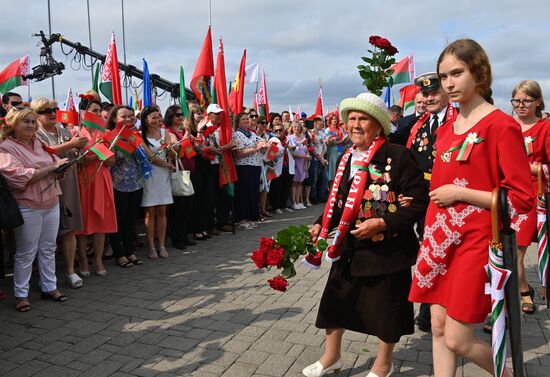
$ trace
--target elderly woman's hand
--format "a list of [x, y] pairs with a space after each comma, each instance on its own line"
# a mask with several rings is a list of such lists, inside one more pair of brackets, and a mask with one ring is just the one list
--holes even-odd
[[315, 224], [309, 229], [309, 233], [311, 236], [313, 241], [315, 242], [317, 239], [319, 235], [321, 229], [321, 225], [319, 224]]
[[374, 235], [378, 233], [382, 232], [386, 230], [386, 226], [385, 221], [381, 218], [370, 218], [358, 225], [357, 225], [356, 229], [353, 230], [349, 233], [353, 235], [359, 240], [370, 239]]
[[398, 199], [397, 197], [400, 206], [403, 207], [409, 207], [413, 199], [413, 197], [409, 197], [402, 195], [404, 194], [399, 194]]
[[430, 198], [434, 203], [440, 207], [446, 207], [451, 205], [460, 200], [460, 195], [463, 189], [463, 187], [452, 184], [447, 184], [437, 188], [429, 193]]

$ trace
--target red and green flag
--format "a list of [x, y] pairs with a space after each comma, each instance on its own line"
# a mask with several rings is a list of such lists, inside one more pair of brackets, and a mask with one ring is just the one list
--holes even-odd
[[115, 105], [122, 105], [121, 87], [116, 44], [114, 31], [112, 32], [112, 36], [103, 68], [102, 79], [99, 87], [101, 91], [109, 100], [109, 101]]
[[[224, 57], [223, 42], [221, 38], [217, 58], [214, 86], [217, 94], [218, 103], [224, 111], [220, 113], [221, 117], [220, 128], [220, 147], [228, 143], [232, 140], [232, 125], [229, 116], [229, 108], [226, 84], [225, 66]], [[229, 148], [222, 152], [222, 156], [220, 163], [219, 186], [222, 187], [229, 185], [228, 189], [231, 190], [232, 185], [231, 184], [237, 180], [237, 176], [232, 152]]]
[[190, 159], [197, 155], [193, 147], [193, 145], [190, 139], [186, 138], [181, 142], [179, 154], [179, 158], [181, 158], [185, 156], [187, 159]]
[[132, 155], [132, 154], [136, 149], [136, 147], [129, 142], [121, 138], [119, 138], [116, 142], [114, 148], [119, 151], [121, 152], [128, 157]]
[[114, 155], [114, 153], [102, 143], [100, 143], [102, 142], [94, 144], [92, 147], [88, 148], [95, 154], [96, 154], [99, 159], [103, 160], [103, 161], [108, 159]]
[[400, 94], [399, 105], [400, 106], [405, 110], [409, 107], [414, 106], [414, 99], [416, 95], [420, 90], [420, 87], [414, 84], [413, 84], [402, 87], [399, 91]]
[[60, 123], [75, 125], [79, 124], [78, 123], [78, 113], [75, 111], [71, 111], [57, 110], [56, 113], [56, 121]]
[[231, 92], [229, 96], [228, 102], [230, 107], [233, 114], [237, 114], [243, 111], [244, 86], [245, 82], [246, 55], [246, 48], [241, 59], [239, 70], [231, 87]]
[[413, 57], [411, 54], [395, 64], [389, 69], [394, 71], [391, 76], [391, 81], [392, 85], [403, 83], [408, 83], [412, 81], [414, 77], [414, 64]]
[[194, 71], [190, 83], [190, 87], [199, 101], [200, 105], [204, 107], [208, 106], [212, 100], [210, 92], [210, 79], [214, 74], [214, 69], [212, 45], [211, 32], [210, 25], [209, 27]]
[[106, 123], [104, 119], [101, 116], [91, 112], [85, 111], [82, 117], [82, 123], [84, 126], [96, 129], [102, 132], [105, 132]]
[[29, 56], [24, 57], [16, 60], [8, 65], [0, 74], [0, 93], [7, 93], [12, 89], [16, 87], [29, 84], [23, 78], [23, 76], [28, 74], [29, 70]]

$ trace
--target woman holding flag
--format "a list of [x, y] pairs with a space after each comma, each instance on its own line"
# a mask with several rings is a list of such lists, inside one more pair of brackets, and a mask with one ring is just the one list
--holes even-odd
[[[454, 122], [439, 129], [436, 154], [431, 183], [430, 202], [426, 216], [424, 236], [409, 297], [411, 301], [430, 304], [434, 368], [434, 376], [450, 376], [456, 373], [457, 355], [468, 359], [490, 373], [500, 376], [511, 376], [509, 369], [495, 370], [493, 363], [493, 352], [501, 347], [497, 344], [495, 349], [474, 335], [475, 324], [483, 322], [491, 309], [491, 296], [486, 293], [486, 284], [489, 280], [485, 267], [489, 261], [488, 244], [491, 239], [491, 214], [489, 210], [493, 188], [504, 187], [508, 190], [508, 203], [513, 227], [517, 230], [521, 222], [534, 205], [534, 194], [520, 128], [513, 119], [492, 105], [491, 92], [492, 74], [488, 56], [478, 43], [470, 39], [459, 39], [447, 46], [439, 56], [437, 70], [441, 85], [452, 101], [460, 103], [460, 113]], [[505, 360], [501, 360], [500, 366], [505, 365]]]
[[[108, 153], [87, 153], [88, 150], [97, 151], [96, 145], [103, 147], [102, 137], [105, 130], [101, 126], [82, 125], [80, 135], [86, 137], [88, 141], [83, 159], [78, 172], [80, 195], [82, 209], [83, 229], [76, 232], [79, 255], [80, 272], [83, 277], [90, 277], [87, 254], [86, 255], [88, 236], [92, 234], [95, 271], [96, 275], [103, 277], [108, 275], [102, 260], [105, 238], [105, 234], [117, 232], [117, 222], [111, 173], [108, 168], [115, 164], [114, 154], [107, 150]], [[100, 115], [101, 105], [98, 101], [82, 99], [80, 106], [81, 110]]]
[[[379, 338], [377, 356], [368, 377], [384, 377], [392, 375], [394, 371], [392, 360], [393, 349], [401, 336], [414, 333], [413, 305], [407, 300], [411, 281], [410, 268], [414, 263], [418, 248], [418, 242], [413, 228], [414, 224], [424, 213], [428, 200], [427, 191], [422, 174], [407, 149], [387, 142], [391, 124], [385, 103], [373, 93], [363, 93], [354, 98], [343, 99], [340, 106], [341, 115], [354, 145], [343, 154], [337, 166], [335, 177], [324, 212], [309, 231], [319, 246], [327, 240], [330, 230], [337, 229], [333, 242], [328, 248], [327, 259], [333, 263], [321, 301], [315, 326], [326, 330], [325, 351], [319, 361], [305, 368], [302, 373], [308, 377], [319, 377], [342, 368], [341, 353], [342, 337], [345, 329], [374, 335]], [[321, 261], [321, 252], [314, 257], [306, 256], [305, 264], [312, 268], [319, 268]], [[401, 194], [415, 198], [409, 206], [400, 206], [396, 198]]]
[[[544, 102], [541, 86], [535, 81], [527, 80], [519, 83], [513, 89], [511, 102], [522, 130], [524, 142], [530, 165], [531, 179], [534, 187], [537, 192], [537, 177], [538, 163], [542, 163], [546, 172], [550, 158], [550, 121], [541, 119]], [[522, 303], [522, 311], [527, 314], [535, 313], [536, 307], [533, 301], [534, 297], [534, 289], [528, 285], [525, 273], [524, 260], [527, 248], [532, 242], [537, 240], [537, 216], [535, 207], [529, 212], [525, 226], [521, 227], [517, 235], [518, 251], [518, 273]]]
[[38, 127], [36, 123], [37, 115], [32, 109], [13, 107], [0, 122], [0, 173], [4, 176], [23, 217], [24, 224], [14, 229], [16, 247], [14, 269], [14, 282], [15, 310], [22, 312], [32, 310], [28, 297], [33, 261], [37, 256], [40, 275], [41, 298], [62, 302], [68, 298], [57, 289], [55, 265], [56, 238], [58, 233], [60, 212], [58, 203], [61, 190], [55, 173], [56, 169], [65, 163], [66, 159], [61, 160], [54, 154], [47, 151], [43, 144], [34, 136]]
[[[60, 198], [61, 215], [60, 220], [59, 239], [60, 245], [65, 258], [68, 284], [73, 288], [81, 288], [84, 281], [74, 272], [74, 266], [76, 247], [76, 239], [75, 232], [83, 228], [77, 170], [75, 166], [67, 170], [65, 177], [60, 183], [62, 194]], [[73, 134], [56, 121], [56, 114], [57, 102], [46, 98], [39, 98], [32, 101], [30, 106], [38, 115], [37, 122], [39, 127], [35, 136], [54, 151], [57, 156], [71, 160], [76, 158], [79, 150], [83, 148], [88, 142], [87, 138], [77, 134]]]
[[[151, 106], [146, 106], [141, 113], [141, 131], [145, 146], [148, 154], [152, 154], [150, 158], [156, 166], [153, 167], [151, 177], [145, 180], [144, 191], [141, 206], [145, 208], [145, 222], [147, 238], [149, 249], [148, 258], [154, 260], [161, 258], [167, 258], [168, 254], [165, 245], [167, 219], [166, 214], [167, 205], [173, 203], [173, 199], [171, 191], [170, 172], [175, 170], [175, 166], [168, 161], [174, 156], [169, 156], [169, 152], [175, 153], [171, 145], [177, 141], [174, 135], [163, 128], [163, 119], [158, 108]], [[155, 230], [159, 245], [158, 254], [155, 245]]]

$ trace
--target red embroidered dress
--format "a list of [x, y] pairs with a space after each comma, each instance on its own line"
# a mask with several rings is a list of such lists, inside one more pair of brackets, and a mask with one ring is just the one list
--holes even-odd
[[[550, 121], [541, 119], [528, 130], [523, 133], [525, 150], [527, 151], [529, 163], [536, 163], [540, 162], [544, 164], [548, 164], [550, 160]], [[528, 213], [526, 222], [521, 228], [517, 235], [517, 240], [518, 246], [529, 246], [531, 242], [537, 242], [536, 210], [535, 207]], [[538, 189], [537, 176], [531, 175], [534, 190], [536, 196]]]
[[[488, 262], [488, 248], [491, 237], [491, 219], [489, 210], [462, 202], [457, 202], [448, 207], [439, 207], [431, 201], [426, 214], [424, 236], [418, 257], [409, 299], [415, 302], [439, 304], [446, 308], [449, 316], [457, 320], [472, 323], [482, 323], [491, 309], [490, 296], [485, 294], [485, 283], [489, 282], [484, 267]], [[486, 116], [467, 132], [461, 135], [454, 134], [453, 123], [440, 129], [436, 145], [437, 154], [434, 164], [431, 185], [431, 190], [447, 184], [453, 184], [477, 190], [490, 191], [499, 186], [507, 188], [512, 221], [517, 227], [534, 205], [534, 194], [529, 175], [529, 169], [520, 128], [513, 118], [496, 109]], [[468, 139], [472, 145], [456, 149]], [[464, 150], [469, 150], [469, 156], [464, 161]], [[457, 160], [459, 153], [461, 161]]]

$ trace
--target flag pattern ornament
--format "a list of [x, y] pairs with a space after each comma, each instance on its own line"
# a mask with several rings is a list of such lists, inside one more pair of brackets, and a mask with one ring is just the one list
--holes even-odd
[[180, 97], [179, 99], [181, 108], [185, 118], [187, 118], [189, 114], [189, 110], [187, 102], [187, 96], [185, 88], [185, 84], [184, 71], [182, 66], [180, 66], [180, 83], [179, 81], [180, 87], [179, 85], [180, 93]]
[[191, 89], [199, 101], [200, 105], [204, 107], [208, 106], [211, 103], [212, 99], [210, 92], [210, 77], [214, 76], [214, 69], [212, 45], [211, 31], [211, 27], [209, 26], [196, 66], [191, 79], [190, 85]]
[[262, 70], [262, 78], [261, 83], [259, 88], [258, 99], [258, 105], [259, 111], [258, 111], [260, 115], [265, 116], [268, 122], [270, 121], [269, 108], [269, 104], [266, 83], [265, 74], [265, 70]]
[[410, 67], [412, 55], [406, 57], [395, 64], [388, 69], [393, 70], [393, 72], [388, 81], [391, 82], [392, 85], [404, 83], [408, 83], [412, 81]]
[[[220, 114], [221, 118], [219, 131], [220, 147], [228, 143], [232, 140], [232, 125], [229, 116], [229, 105], [227, 96], [225, 68], [223, 41], [220, 37], [220, 44], [217, 57], [216, 70], [214, 84], [217, 96], [219, 106], [224, 110]], [[227, 149], [222, 152], [220, 159], [219, 186], [223, 187], [236, 181], [237, 177], [232, 151]]]
[[239, 70], [231, 87], [231, 92], [229, 96], [228, 102], [230, 107], [233, 114], [237, 114], [243, 111], [244, 86], [245, 82], [246, 53], [246, 49], [245, 49], [240, 62]]
[[74, 111], [70, 112], [72, 111], [57, 110], [56, 113], [56, 121], [60, 123], [75, 125], [79, 124], [78, 123], [78, 113]]
[[403, 109], [404, 111], [408, 108], [412, 106], [414, 106], [414, 99], [416, 95], [420, 90], [420, 87], [414, 84], [413, 84], [402, 87], [399, 91], [400, 95], [399, 104]]
[[152, 106], [153, 104], [152, 94], [151, 79], [148, 67], [148, 65], [145, 59], [143, 59], [143, 105], [146, 106]]
[[85, 111], [82, 117], [82, 124], [85, 126], [96, 129], [103, 133], [105, 132], [106, 123], [105, 120], [101, 116], [91, 112]]
[[89, 148], [89, 150], [95, 154], [100, 160], [104, 161], [108, 159], [113, 156], [114, 156], [114, 153], [102, 143], [95, 143], [94, 145]]
[[115, 35], [113, 30], [106, 58], [103, 66], [102, 77], [102, 81], [100, 85], [100, 90], [109, 100], [109, 101], [115, 105], [122, 105], [121, 87], [117, 53], [116, 46]]
[[28, 81], [22, 78], [29, 73], [29, 56], [25, 56], [21, 58], [14, 61], [7, 66], [4, 70], [0, 72], [0, 93], [5, 93], [16, 87], [24, 85], [28, 85]]
[[489, 262], [486, 266], [486, 270], [489, 278], [488, 289], [491, 296], [491, 304], [492, 308], [491, 315], [491, 319], [493, 324], [492, 335], [492, 351], [495, 377], [504, 377], [506, 369], [506, 321], [505, 292], [504, 287], [512, 272], [504, 268], [503, 253], [500, 242], [491, 242], [489, 249]]
[[269, 148], [266, 153], [266, 158], [271, 161], [273, 161], [275, 158], [279, 150], [279, 148], [277, 144], [272, 142]]
[[179, 158], [181, 158], [185, 156], [187, 159], [190, 159], [197, 155], [193, 147], [193, 143], [192, 143], [190, 138], [186, 138], [181, 141], [179, 154]]

